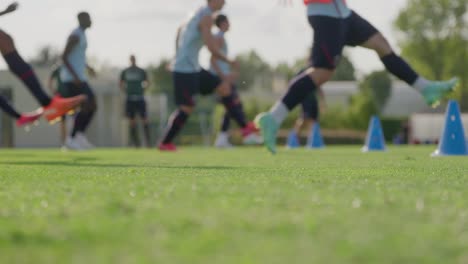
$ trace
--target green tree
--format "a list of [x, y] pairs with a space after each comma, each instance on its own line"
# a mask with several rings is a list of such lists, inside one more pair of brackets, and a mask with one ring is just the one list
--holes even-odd
[[334, 81], [355, 81], [356, 79], [355, 72], [355, 68], [348, 56], [344, 55], [343, 55], [338, 66], [332, 79]]
[[168, 67], [170, 60], [166, 59], [162, 59], [159, 64], [153, 67], [150, 67], [149, 71], [151, 76], [151, 86], [150, 91], [153, 93], [163, 93], [167, 95], [172, 99], [173, 94], [173, 90], [172, 75]]
[[254, 50], [248, 52], [240, 54], [236, 58], [240, 65], [239, 80], [239, 89], [244, 91], [254, 89], [254, 88], [271, 89], [272, 85], [272, 70], [269, 64], [262, 59]]
[[392, 89], [392, 81], [389, 75], [386, 71], [376, 71], [366, 76], [360, 83], [360, 89], [361, 93], [365, 94], [365, 96], [370, 96], [378, 112], [381, 113], [386, 105], [387, 102], [391, 95]]
[[467, 20], [468, 0], [409, 0], [405, 8], [402, 9], [398, 17], [395, 21], [395, 27], [399, 32], [401, 37], [400, 42], [403, 54], [416, 68], [422, 74], [430, 78], [437, 79], [445, 79], [456, 75], [461, 77], [463, 90], [460, 90], [458, 95], [461, 100], [463, 109], [468, 111], [468, 89], [465, 87], [468, 80], [465, 70], [468, 66], [467, 54], [468, 44], [468, 25]]

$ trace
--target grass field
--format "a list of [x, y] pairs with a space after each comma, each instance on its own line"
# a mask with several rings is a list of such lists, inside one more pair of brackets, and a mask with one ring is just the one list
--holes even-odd
[[52, 150], [0, 150], [0, 263], [259, 263], [468, 263], [468, 157], [458, 157], [433, 159], [428, 156], [435, 147], [390, 148], [389, 153], [361, 154], [358, 147], [331, 147], [323, 151], [282, 151], [275, 157], [262, 150], [245, 148], [228, 151], [198, 148], [186, 148], [176, 154], [162, 154], [153, 150], [102, 150], [86, 153], [63, 153]]

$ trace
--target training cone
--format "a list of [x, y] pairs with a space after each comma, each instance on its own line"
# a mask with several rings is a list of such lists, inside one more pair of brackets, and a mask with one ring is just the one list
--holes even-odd
[[386, 151], [386, 149], [384, 135], [381, 125], [380, 119], [376, 116], [373, 116], [370, 121], [369, 127], [366, 139], [365, 145], [362, 149], [363, 152], [382, 151]]
[[315, 123], [313, 127], [312, 131], [308, 138], [307, 143], [307, 148], [313, 149], [317, 149], [324, 148], [325, 146], [323, 138], [321, 134], [320, 125], [317, 123]]
[[461, 118], [460, 109], [457, 101], [451, 100], [448, 105], [446, 113], [445, 125], [441, 136], [439, 141], [439, 145], [437, 150], [431, 156], [440, 156], [463, 155], [468, 155], [468, 147], [464, 132], [463, 124]]
[[290, 149], [292, 149], [300, 147], [299, 139], [297, 133], [293, 130], [288, 134], [287, 143], [286, 147]]

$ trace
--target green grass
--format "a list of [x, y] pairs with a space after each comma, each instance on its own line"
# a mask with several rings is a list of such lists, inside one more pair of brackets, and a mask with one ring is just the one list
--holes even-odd
[[271, 156], [262, 149], [241, 149], [226, 151], [198, 148], [187, 148], [176, 154], [162, 154], [153, 150], [102, 150], [86, 153], [62, 153], [51, 150], [0, 150], [0, 263], [269, 263], [468, 263], [468, 157], [429, 158], [434, 147], [391, 148], [388, 153], [361, 154], [358, 147], [331, 147], [323, 151], [282, 151], [276, 156]]

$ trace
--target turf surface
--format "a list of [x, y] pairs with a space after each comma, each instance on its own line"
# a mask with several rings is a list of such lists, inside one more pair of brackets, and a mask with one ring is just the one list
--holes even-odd
[[262, 149], [239, 149], [228, 151], [198, 148], [186, 148], [176, 154], [162, 154], [153, 150], [102, 150], [86, 153], [63, 153], [51, 150], [0, 150], [0, 263], [270, 263], [468, 263], [468, 157], [429, 158], [432, 147], [391, 148], [388, 153], [361, 154], [357, 147], [331, 147], [323, 151], [283, 151], [272, 157]]

